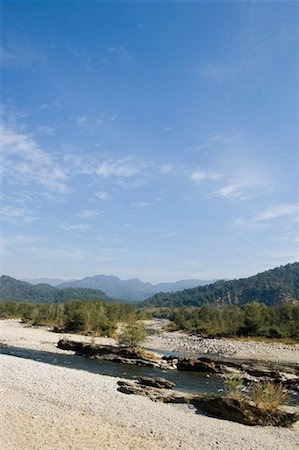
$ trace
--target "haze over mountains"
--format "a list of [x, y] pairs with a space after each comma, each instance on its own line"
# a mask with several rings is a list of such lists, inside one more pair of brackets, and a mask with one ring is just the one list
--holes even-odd
[[112, 297], [132, 301], [140, 301], [152, 296], [153, 295], [160, 292], [174, 292], [211, 283], [213, 281], [207, 281], [195, 279], [186, 280], [182, 280], [174, 282], [154, 284], [147, 282], [143, 282], [138, 279], [123, 280], [115, 276], [97, 275], [97, 276], [88, 277], [78, 280], [65, 282], [56, 286], [59, 288], [64, 288], [68, 287], [77, 288], [82, 288], [99, 289]]
[[97, 276], [88, 277], [78, 280], [66, 280], [46, 278], [29, 279], [23, 280], [35, 285], [45, 283], [60, 288], [81, 288], [98, 289], [104, 292], [109, 296], [115, 298], [135, 302], [144, 300], [152, 296], [157, 293], [164, 292], [173, 292], [205, 285], [211, 283], [216, 280], [207, 281], [195, 279], [185, 280], [181, 280], [174, 282], [163, 282], [158, 284], [154, 284], [147, 282], [143, 282], [138, 279], [121, 280], [119, 277], [106, 275], [95, 275]]
[[[160, 283], [155, 285], [150, 283], [144, 283], [137, 279], [122, 280], [117, 277], [101, 275], [63, 283], [55, 287], [45, 284], [35, 285], [6, 276], [0, 277], [0, 299], [10, 300], [55, 303], [60, 303], [72, 299], [112, 301], [111, 300], [139, 301], [146, 299], [142, 306], [158, 307], [200, 306], [207, 303], [214, 304], [230, 304], [241, 305], [255, 301], [259, 301], [269, 306], [279, 305], [285, 298], [294, 301], [299, 301], [299, 263], [295, 262], [259, 273], [251, 277], [226, 281], [222, 280], [209, 283], [199, 280], [184, 280], [172, 283]], [[197, 287], [185, 288], [193, 284]], [[153, 290], [157, 292], [152, 294]]]
[[29, 283], [32, 285], [45, 284], [56, 287], [57, 286], [63, 283], [68, 281], [68, 282], [73, 281], [75, 280], [65, 280], [56, 278], [52, 278], [42, 277], [41, 278], [29, 279], [26, 278], [21, 280]]
[[155, 285], [150, 283], [144, 283], [137, 279], [123, 280], [115, 276], [97, 275], [99, 276], [87, 277], [81, 280], [73, 280], [65, 281], [57, 279], [44, 278], [22, 281], [6, 276], [2, 276], [0, 280], [0, 299], [23, 300], [30, 301], [53, 302], [62, 302], [72, 298], [87, 300], [100, 299], [106, 301], [114, 299], [132, 302], [142, 301], [150, 297], [159, 292], [176, 292], [184, 289], [209, 283], [208, 281], [196, 280], [183, 280], [171, 283], [160, 283]]

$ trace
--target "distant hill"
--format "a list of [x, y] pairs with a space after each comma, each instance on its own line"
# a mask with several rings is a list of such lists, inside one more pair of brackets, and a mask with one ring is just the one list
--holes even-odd
[[183, 280], [175, 282], [155, 284], [145, 283], [137, 279], [122, 280], [114, 276], [98, 275], [91, 277], [87, 277], [80, 280], [66, 282], [59, 285], [56, 287], [63, 288], [69, 287], [76, 288], [84, 288], [99, 289], [105, 292], [107, 295], [121, 299], [131, 301], [141, 301], [159, 292], [175, 292], [180, 290], [210, 283], [210, 281], [194, 280], [196, 279], [187, 280]]
[[43, 284], [47, 284], [55, 287], [59, 285], [68, 281], [74, 281], [73, 279], [71, 280], [66, 280], [54, 278], [37, 278], [33, 279], [23, 279], [20, 281], [24, 281], [29, 283], [32, 285]]
[[75, 299], [80, 300], [92, 300], [111, 301], [114, 300], [106, 295], [106, 294], [99, 290], [80, 288], [72, 288], [58, 289], [52, 286], [45, 284], [32, 285], [26, 282], [7, 276], [1, 276], [0, 281], [0, 299], [4, 300], [25, 301], [37, 303], [63, 303], [69, 300]]
[[230, 304], [241, 305], [255, 301], [259, 301], [269, 306], [279, 305], [286, 298], [299, 300], [299, 263], [295, 262], [287, 265], [263, 272], [251, 277], [242, 279], [226, 281], [218, 281], [212, 284], [182, 291], [174, 293], [160, 293], [155, 295], [143, 302], [143, 306], [156, 307], [200, 306], [207, 303], [214, 304]]

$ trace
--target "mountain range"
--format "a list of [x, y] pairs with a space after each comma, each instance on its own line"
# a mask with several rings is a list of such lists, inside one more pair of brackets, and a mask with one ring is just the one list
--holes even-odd
[[193, 287], [210, 283], [212, 282], [194, 279], [186, 280], [182, 280], [174, 282], [154, 284], [147, 282], [143, 282], [138, 279], [123, 280], [115, 276], [97, 275], [98, 276], [87, 277], [80, 280], [64, 282], [56, 287], [63, 288], [69, 287], [76, 288], [83, 288], [100, 289], [108, 295], [115, 298], [130, 301], [141, 301], [159, 292], [174, 292]]
[[208, 283], [200, 280], [184, 280], [171, 283], [162, 283], [158, 284], [144, 283], [137, 279], [123, 280], [115, 276], [97, 275], [99, 276], [87, 277], [81, 280], [72, 280], [64, 281], [59, 279], [43, 278], [23, 281], [7, 276], [2, 276], [0, 280], [0, 299], [7, 299], [19, 301], [27, 301], [51, 303], [60, 303], [72, 299], [93, 300], [97, 299], [105, 301], [118, 300], [122, 301], [135, 302], [142, 301], [158, 292], [173, 292], [206, 283]]
[[23, 301], [38, 303], [63, 303], [69, 300], [75, 299], [80, 300], [90, 300], [113, 301], [113, 299], [100, 290], [96, 290], [83, 288], [70, 288], [58, 289], [55, 287], [45, 284], [32, 285], [27, 282], [18, 280], [14, 278], [5, 275], [0, 277], [0, 299], [6, 300]]
[[288, 299], [294, 301], [299, 301], [299, 262], [294, 263], [272, 269], [247, 278], [227, 281], [218, 281], [212, 284], [189, 289], [174, 293], [159, 293], [148, 299], [143, 304], [143, 306], [150, 307], [170, 307], [193, 306], [200, 306], [204, 304], [228, 304], [241, 305], [255, 301], [261, 302], [269, 306], [275, 306], [280, 304], [283, 300]]

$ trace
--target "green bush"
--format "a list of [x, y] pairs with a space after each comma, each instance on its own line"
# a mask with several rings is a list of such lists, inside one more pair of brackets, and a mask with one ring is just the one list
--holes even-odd
[[118, 337], [117, 341], [119, 346], [131, 347], [135, 347], [140, 345], [147, 335], [144, 328], [143, 324], [140, 322], [135, 321], [128, 324], [127, 324], [122, 332]]

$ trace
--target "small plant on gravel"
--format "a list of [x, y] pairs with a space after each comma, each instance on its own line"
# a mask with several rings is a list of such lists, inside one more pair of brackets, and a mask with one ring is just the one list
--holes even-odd
[[287, 403], [289, 397], [282, 384], [280, 383], [275, 383], [268, 381], [261, 381], [253, 388], [252, 393], [252, 399], [257, 406], [265, 410], [270, 410], [275, 409], [280, 406]]
[[237, 375], [232, 375], [225, 381], [225, 385], [227, 394], [228, 397], [236, 399], [241, 399], [243, 396], [242, 391], [244, 387], [243, 380], [241, 376]]
[[144, 327], [142, 323], [137, 321], [133, 321], [125, 326], [125, 327], [121, 334], [118, 336], [117, 341], [119, 346], [128, 347], [138, 347], [146, 337], [147, 335]]

